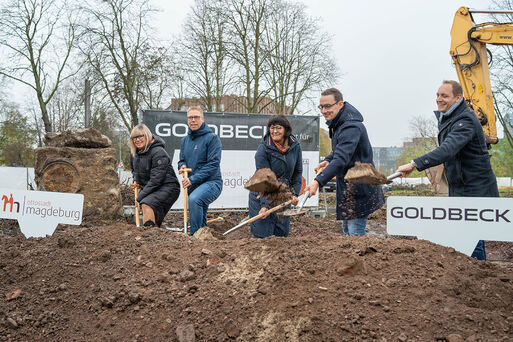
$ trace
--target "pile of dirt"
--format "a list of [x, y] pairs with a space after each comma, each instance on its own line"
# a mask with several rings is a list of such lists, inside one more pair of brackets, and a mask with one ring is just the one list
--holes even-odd
[[[372, 236], [346, 237], [340, 234], [340, 223], [331, 218], [299, 217], [291, 218], [291, 236], [284, 238], [251, 239], [247, 229], [241, 229], [223, 239], [199, 239], [157, 228], [138, 228], [122, 221], [109, 226], [67, 228], [47, 238], [26, 238], [0, 235], [0, 302], [0, 341], [194, 341], [363, 341], [510, 341], [513, 334], [513, 270], [487, 262], [481, 262], [447, 248], [424, 241]], [[241, 220], [245, 212], [212, 224], [213, 236]], [[370, 219], [369, 230], [381, 225], [382, 221]], [[180, 215], [167, 221], [180, 220]]]
[[364, 163], [356, 162], [354, 166], [348, 170], [344, 178], [346, 181], [354, 183], [374, 185], [388, 184], [392, 181], [388, 181], [386, 177], [377, 170], [372, 164], [368, 163]]
[[265, 197], [269, 204], [273, 207], [289, 200], [292, 198], [292, 194], [287, 186], [283, 183], [279, 182], [274, 172], [268, 168], [263, 168], [257, 170], [251, 178], [245, 183], [245, 188], [250, 191], [259, 193], [259, 197], [261, 196]]

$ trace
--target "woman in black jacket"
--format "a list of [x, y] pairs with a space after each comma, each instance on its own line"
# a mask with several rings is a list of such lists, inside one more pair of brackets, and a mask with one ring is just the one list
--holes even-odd
[[139, 124], [133, 128], [130, 138], [130, 147], [131, 151], [130, 160], [130, 165], [135, 186], [140, 188], [139, 194], [135, 201], [136, 211], [142, 206], [143, 214], [143, 225], [152, 227], [161, 225], [165, 216], [180, 194], [180, 185], [171, 164], [171, 160], [164, 148], [164, 141], [159, 137], [153, 136], [147, 126], [143, 124]]

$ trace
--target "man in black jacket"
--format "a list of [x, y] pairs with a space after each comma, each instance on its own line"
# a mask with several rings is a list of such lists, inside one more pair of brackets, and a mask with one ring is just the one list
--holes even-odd
[[342, 221], [342, 230], [345, 235], [365, 235], [366, 222], [368, 215], [381, 207], [384, 203], [384, 197], [381, 187], [364, 184], [350, 184], [343, 179], [349, 169], [357, 162], [373, 164], [373, 156], [371, 144], [365, 127], [363, 123], [363, 117], [357, 109], [348, 102], [343, 100], [341, 92], [333, 87], [321, 93], [319, 108], [327, 123], [331, 140], [332, 151], [314, 170], [325, 167], [305, 189], [312, 196], [317, 192], [318, 188], [323, 186], [336, 176], [337, 180], [337, 191], [336, 195], [337, 201], [337, 219]]
[[[483, 131], [480, 123], [477, 117], [468, 107], [463, 96], [461, 86], [457, 81], [443, 81], [437, 93], [437, 105], [438, 109], [435, 113], [439, 127], [438, 140], [439, 146], [434, 150], [413, 160], [409, 163], [398, 167], [397, 171], [402, 172], [405, 178], [415, 169], [420, 171], [443, 163], [449, 188], [449, 196], [462, 197], [499, 197], [496, 179], [492, 169]], [[484, 241], [480, 240], [471, 256], [481, 260], [486, 260]]]

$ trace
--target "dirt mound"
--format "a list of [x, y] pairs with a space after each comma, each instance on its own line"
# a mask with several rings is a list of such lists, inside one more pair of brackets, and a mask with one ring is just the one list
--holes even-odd
[[291, 199], [292, 194], [286, 185], [278, 181], [277, 177], [271, 169], [267, 168], [258, 169], [245, 185], [245, 187], [247, 190], [259, 193], [259, 195], [265, 197], [269, 201], [271, 206], [275, 206], [287, 201]]
[[391, 181], [388, 181], [385, 176], [378, 171], [372, 164], [368, 163], [364, 163], [356, 162], [354, 166], [348, 170], [344, 179], [347, 181], [354, 183], [377, 185], [391, 183]]
[[[203, 240], [157, 228], [140, 228], [121, 222], [106, 227], [68, 228], [49, 237], [27, 239], [0, 235], [0, 302], [0, 341], [180, 341], [189, 340], [204, 341], [360, 341], [365, 340], [388, 341], [508, 341], [513, 334], [513, 270], [477, 261], [454, 251], [425, 241], [371, 237], [345, 237], [340, 234], [340, 222], [295, 216], [291, 224], [291, 234], [288, 238], [246, 239], [247, 230], [242, 229], [226, 240]], [[227, 219], [212, 228], [233, 224]]]

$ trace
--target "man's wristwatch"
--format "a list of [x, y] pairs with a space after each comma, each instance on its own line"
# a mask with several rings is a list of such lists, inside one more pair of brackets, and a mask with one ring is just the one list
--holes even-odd
[[413, 167], [415, 169], [417, 169], [417, 165], [414, 160], [411, 160], [410, 163]]

